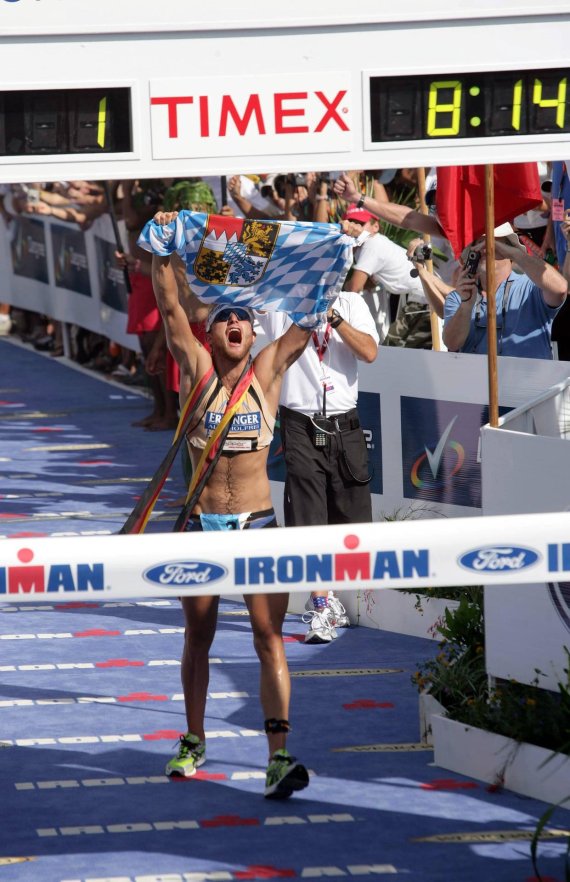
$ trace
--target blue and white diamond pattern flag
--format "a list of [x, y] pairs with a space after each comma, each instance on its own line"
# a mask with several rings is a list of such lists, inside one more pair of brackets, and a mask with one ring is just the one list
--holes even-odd
[[146, 224], [138, 240], [139, 247], [162, 256], [177, 252], [185, 262], [190, 289], [205, 303], [222, 303], [271, 311], [286, 311], [299, 326], [313, 327], [321, 322], [330, 304], [341, 290], [351, 262], [355, 239], [343, 233], [339, 225], [291, 221], [272, 221], [219, 216], [182, 210], [171, 224], [161, 226], [152, 221]]

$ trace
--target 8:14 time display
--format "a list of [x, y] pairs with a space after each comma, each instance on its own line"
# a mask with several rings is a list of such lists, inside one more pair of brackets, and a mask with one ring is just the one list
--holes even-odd
[[445, 138], [455, 139], [526, 135], [560, 134], [570, 132], [570, 90], [568, 86], [569, 69], [549, 69], [543, 70], [391, 77], [371, 76], [370, 84], [371, 142], [431, 140]]

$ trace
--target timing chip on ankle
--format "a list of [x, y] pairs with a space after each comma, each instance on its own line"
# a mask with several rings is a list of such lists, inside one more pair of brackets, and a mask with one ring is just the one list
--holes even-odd
[[279, 720], [275, 718], [265, 720], [264, 726], [267, 734], [289, 733], [292, 730], [288, 720]]

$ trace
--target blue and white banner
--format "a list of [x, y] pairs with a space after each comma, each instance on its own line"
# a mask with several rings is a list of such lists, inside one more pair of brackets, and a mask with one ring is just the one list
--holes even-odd
[[223, 303], [273, 311], [286, 311], [294, 322], [302, 326], [311, 327], [320, 323], [330, 304], [340, 291], [352, 262], [353, 238], [343, 233], [338, 225], [289, 221], [276, 221], [217, 216], [183, 210], [171, 224], [161, 226], [152, 221], [146, 224], [138, 241], [139, 246], [163, 257], [176, 251], [185, 261], [189, 285], [194, 293], [205, 303]]
[[289, 528], [285, 530], [229, 531], [220, 545], [219, 533], [201, 533], [199, 549], [189, 550], [187, 537], [179, 533], [118, 536], [15, 538], [3, 541], [0, 565], [0, 599], [25, 601], [109, 598], [256, 594], [277, 591], [306, 593], [311, 587], [330, 586], [337, 590], [358, 591], [362, 589], [421, 588], [440, 586], [475, 585], [519, 586], [532, 579], [541, 582], [566, 579], [570, 571], [570, 512], [478, 518], [469, 522], [467, 531], [464, 519], [399, 521], [385, 523], [380, 530], [374, 523]]

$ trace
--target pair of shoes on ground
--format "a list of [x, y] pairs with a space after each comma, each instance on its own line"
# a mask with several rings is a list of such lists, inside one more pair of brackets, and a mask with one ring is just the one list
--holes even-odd
[[302, 617], [303, 622], [309, 625], [305, 639], [305, 643], [329, 643], [338, 636], [336, 628], [350, 627], [350, 620], [343, 605], [331, 590], [326, 598], [327, 604], [323, 609], [315, 609], [310, 597], [305, 606], [306, 612]]
[[[286, 799], [294, 792], [304, 789], [309, 784], [309, 777], [306, 768], [302, 765], [284, 749], [276, 751], [270, 761], [267, 769], [264, 796], [269, 799]], [[180, 744], [177, 756], [167, 763], [165, 771], [167, 776], [188, 778], [194, 776], [199, 768], [206, 761], [205, 748], [205, 743], [196, 736], [189, 732], [180, 737]]]

